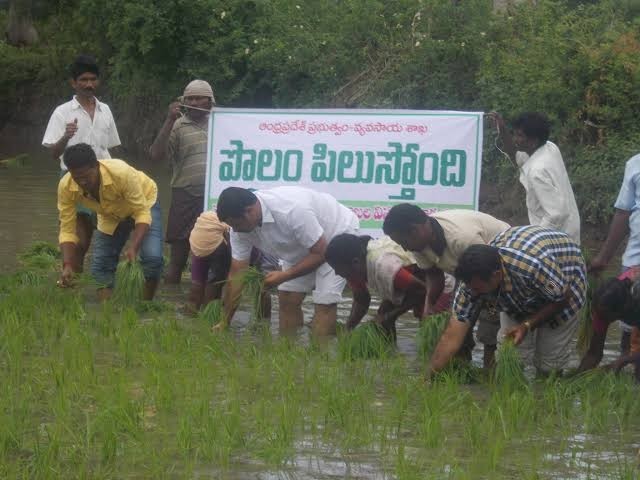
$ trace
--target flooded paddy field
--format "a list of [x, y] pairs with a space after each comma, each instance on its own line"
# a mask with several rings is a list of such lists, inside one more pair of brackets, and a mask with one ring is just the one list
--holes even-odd
[[[416, 348], [417, 321], [408, 316], [399, 319], [397, 348], [375, 360], [348, 360], [340, 356], [336, 338], [320, 343], [310, 338], [308, 324], [292, 337], [277, 332], [277, 303], [274, 295], [274, 317], [270, 324], [251, 322], [247, 304], [237, 316], [228, 333], [213, 335], [207, 322], [180, 313], [187, 286], [162, 287], [157, 302], [131, 307], [96, 303], [94, 288], [88, 284], [73, 290], [57, 288], [55, 267], [23, 267], [15, 255], [35, 240], [56, 241], [55, 169], [26, 168], [18, 172], [0, 172], [0, 196], [5, 209], [0, 215], [3, 267], [0, 287], [0, 478], [203, 478], [230, 479], [637, 479], [640, 424], [638, 389], [628, 375], [596, 374], [574, 379], [529, 380], [527, 387], [496, 385], [481, 376], [471, 381], [454, 370], [427, 384], [424, 379], [424, 362]], [[604, 361], [616, 357], [617, 335], [611, 334]], [[351, 304], [348, 298], [340, 305], [340, 319], [345, 320]], [[304, 303], [306, 322], [310, 320], [312, 305]], [[481, 365], [480, 350], [473, 364]]]

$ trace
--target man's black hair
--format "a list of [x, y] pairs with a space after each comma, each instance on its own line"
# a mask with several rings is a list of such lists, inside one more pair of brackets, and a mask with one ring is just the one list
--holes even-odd
[[394, 233], [408, 233], [411, 225], [416, 224], [423, 224], [427, 222], [428, 218], [426, 214], [422, 209], [415, 205], [407, 203], [404, 203], [393, 206], [388, 212], [383, 224], [383, 231], [386, 235], [390, 235]]
[[85, 143], [78, 143], [80, 144], [73, 145], [66, 148], [63, 155], [63, 161], [66, 167], [70, 170], [89, 166], [94, 166], [98, 164], [97, 158], [95, 153], [91, 146]]
[[481, 244], [476, 244], [468, 247], [463, 253], [458, 262], [458, 265], [455, 270], [455, 278], [468, 284], [475, 276], [485, 281], [489, 280], [492, 274], [501, 268], [501, 259], [498, 248], [492, 246]]
[[342, 265], [350, 265], [354, 259], [359, 258], [364, 259], [366, 257], [368, 241], [372, 240], [370, 236], [361, 236], [345, 233], [335, 236], [329, 243], [325, 252], [325, 259], [331, 266]]
[[513, 129], [518, 129], [522, 131], [526, 137], [536, 139], [540, 145], [545, 143], [548, 140], [550, 132], [550, 123], [546, 116], [540, 113], [534, 112], [524, 112], [515, 119], [512, 124]]
[[225, 222], [230, 219], [244, 217], [246, 208], [255, 204], [258, 200], [256, 196], [250, 191], [246, 189], [238, 187], [228, 187], [222, 191], [218, 199], [217, 208], [217, 214], [220, 221]]
[[608, 311], [617, 314], [621, 314], [623, 311], [630, 298], [630, 288], [632, 283], [630, 279], [621, 280], [616, 278], [613, 278], [608, 280], [597, 288], [594, 294], [593, 303], [595, 308], [604, 308]]
[[71, 79], [75, 80], [81, 75], [88, 72], [99, 76], [99, 68], [95, 58], [91, 56], [87, 55], [79, 55], [69, 67]]

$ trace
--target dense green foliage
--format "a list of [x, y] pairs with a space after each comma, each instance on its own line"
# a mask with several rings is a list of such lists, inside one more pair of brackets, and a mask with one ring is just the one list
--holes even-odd
[[[170, 99], [180, 93], [186, 81], [197, 76], [213, 83], [219, 104], [236, 106], [313, 107], [345, 106], [364, 107], [500, 110], [508, 119], [522, 110], [545, 111], [554, 122], [553, 139], [562, 147], [584, 220], [597, 226], [607, 222], [626, 158], [639, 149], [640, 129], [636, 114], [640, 109], [640, 0], [547, 0], [524, 2], [505, 11], [493, 11], [491, 0], [446, 1], [442, 0], [400, 0], [392, 3], [375, 0], [320, 0], [295, 2], [282, 0], [109, 0], [57, 0], [35, 12], [41, 45], [28, 49], [15, 49], [0, 42], [0, 126], [31, 103], [47, 109], [67, 93], [63, 68], [78, 51], [92, 51], [106, 67], [105, 84], [129, 146], [147, 147]], [[515, 174], [493, 149], [493, 132], [487, 127], [484, 177], [493, 180], [484, 190], [485, 209], [498, 210], [508, 201], [503, 192], [512, 189]], [[510, 187], [494, 195], [493, 185]], [[42, 103], [43, 91], [52, 101]]]

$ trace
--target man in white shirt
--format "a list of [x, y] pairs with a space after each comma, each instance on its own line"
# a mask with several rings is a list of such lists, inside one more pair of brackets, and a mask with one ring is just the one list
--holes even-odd
[[281, 259], [283, 266], [282, 270], [270, 272], [265, 276], [265, 288], [278, 287], [280, 319], [280, 328], [285, 331], [303, 324], [301, 304], [307, 293], [312, 292], [315, 309], [313, 332], [318, 335], [327, 335], [335, 332], [337, 306], [346, 282], [325, 261], [325, 250], [330, 240], [340, 233], [357, 233], [359, 226], [358, 217], [330, 195], [299, 187], [281, 187], [253, 192], [239, 187], [229, 187], [222, 192], [218, 200], [217, 211], [219, 219], [232, 227], [231, 238], [232, 261], [228, 284], [224, 294], [225, 318], [219, 325], [219, 330], [227, 327], [237, 307], [242, 287], [236, 275], [248, 267], [252, 247]]
[[507, 155], [520, 172], [520, 180], [526, 191], [526, 202], [530, 224], [562, 232], [570, 236], [575, 243], [580, 244], [580, 218], [574, 195], [560, 150], [554, 143], [548, 141], [550, 125], [546, 117], [539, 113], [523, 113], [513, 121], [513, 137], [508, 130], [502, 117], [494, 111], [487, 116], [493, 119]]
[[[79, 55], [70, 66], [70, 82], [75, 94], [71, 100], [57, 107], [50, 118], [44, 136], [42, 144], [49, 149], [53, 157], [60, 161], [61, 177], [68, 171], [61, 158], [67, 146], [85, 143], [91, 146], [98, 159], [111, 159], [109, 149], [121, 145], [113, 116], [108, 106], [97, 99], [94, 94], [99, 85], [99, 69], [94, 58], [86, 55]], [[79, 240], [76, 251], [76, 258], [73, 267], [75, 272], [81, 271], [85, 255], [90, 243], [95, 223], [95, 213], [80, 206], [77, 210], [77, 233]]]

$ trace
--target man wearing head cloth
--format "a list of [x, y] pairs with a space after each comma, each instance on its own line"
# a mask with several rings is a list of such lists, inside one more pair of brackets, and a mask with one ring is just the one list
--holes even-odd
[[[229, 240], [229, 225], [219, 220], [216, 212], [206, 211], [198, 217], [192, 230], [189, 239], [192, 258], [191, 267], [191, 288], [189, 296], [189, 303], [191, 310], [195, 311], [199, 310], [201, 306], [221, 297], [223, 285], [227, 278], [231, 262], [231, 248]], [[254, 248], [251, 253], [250, 264], [265, 273], [279, 269], [279, 260], [274, 257]], [[269, 293], [265, 292], [262, 301], [262, 311], [266, 318], [270, 315], [271, 305]]]
[[212, 87], [205, 80], [193, 80], [187, 85], [181, 98], [170, 105], [166, 119], [150, 149], [150, 155], [153, 161], [161, 161], [168, 160], [172, 170], [171, 187], [172, 191], [166, 238], [171, 247], [170, 259], [165, 279], [165, 283], [179, 283], [189, 255], [189, 235], [198, 217], [204, 209], [204, 194], [206, 170], [207, 132], [209, 114], [215, 103]]

